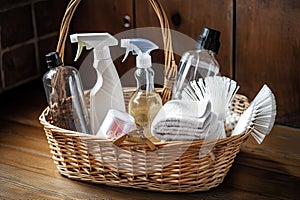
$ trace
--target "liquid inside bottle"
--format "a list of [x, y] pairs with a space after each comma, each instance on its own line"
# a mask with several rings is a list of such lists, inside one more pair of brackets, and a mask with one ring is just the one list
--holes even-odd
[[143, 130], [143, 134], [149, 139], [153, 142], [158, 142], [159, 140], [151, 134], [151, 129], [150, 131], [151, 124], [158, 112], [162, 106], [162, 101], [160, 95], [155, 91], [154, 86], [154, 72], [152, 68], [139, 69], [138, 67], [135, 72], [135, 77], [137, 81], [137, 86], [138, 86], [136, 91], [131, 98], [129, 104], [129, 114], [135, 118], [135, 122], [138, 130]]
[[162, 106], [162, 102], [161, 98], [158, 93], [154, 92], [149, 92], [147, 95], [145, 90], [142, 90], [135, 92], [129, 103], [129, 114], [133, 116], [135, 120], [136, 125], [142, 127], [144, 131], [144, 135], [153, 142], [158, 142], [159, 140], [151, 134], [150, 127], [152, 126], [150, 126], [153, 120]]
[[126, 59], [128, 53], [132, 51], [133, 55], [137, 55], [136, 60], [136, 69], [134, 75], [137, 82], [137, 88], [135, 92], [131, 98], [129, 104], [129, 114], [133, 116], [135, 120], [138, 137], [133, 139], [145, 138], [146, 137], [153, 142], [158, 142], [159, 140], [152, 135], [150, 130], [151, 124], [158, 112], [162, 106], [162, 102], [161, 98], [158, 93], [156, 93], [154, 86], [154, 70], [152, 69], [152, 65], [150, 53], [153, 50], [158, 49], [158, 46], [152, 42], [146, 39], [138, 38], [131, 39], [121, 39], [121, 47], [126, 48], [126, 53], [124, 59]]

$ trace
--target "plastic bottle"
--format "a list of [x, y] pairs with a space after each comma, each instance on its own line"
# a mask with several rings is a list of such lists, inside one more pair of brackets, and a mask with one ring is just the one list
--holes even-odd
[[93, 48], [94, 60], [93, 66], [96, 70], [97, 75], [97, 79], [96, 83], [91, 90], [90, 95], [90, 113], [91, 125], [93, 134], [97, 134], [104, 119], [109, 109], [113, 109], [125, 112], [125, 106], [121, 83], [117, 72], [113, 62], [110, 55], [110, 51], [108, 46], [114, 46], [118, 44], [118, 40], [116, 39], [108, 33], [83, 33], [81, 34], [72, 34], [70, 37], [72, 43], [78, 42], [78, 47], [77, 54], [75, 60], [76, 61], [80, 55], [83, 47], [89, 49]]
[[172, 99], [181, 99], [181, 95], [182, 91], [187, 85], [190, 81], [194, 80], [198, 80], [199, 78], [203, 78], [207, 76], [214, 76], [219, 74], [220, 67], [218, 62], [215, 57], [219, 50], [220, 46], [220, 40], [219, 42], [220, 35], [219, 31], [207, 28], [203, 28], [202, 33], [198, 36], [197, 41], [195, 45], [195, 50], [188, 51], [183, 54], [179, 64], [179, 70], [177, 79], [174, 85], [172, 95]]
[[64, 66], [57, 52], [52, 52], [46, 55], [46, 60], [49, 70], [49, 71], [45, 73], [43, 77], [43, 81], [44, 87], [52, 118], [53, 124], [61, 128], [75, 131], [85, 133], [91, 133], [90, 128], [89, 118], [88, 111], [84, 94], [82, 87], [81, 80], [78, 70], [73, 67], [69, 66]]
[[136, 65], [135, 78], [137, 82], [137, 88], [135, 92], [131, 98], [129, 104], [129, 114], [133, 116], [138, 130], [142, 129], [145, 136], [153, 142], [160, 141], [152, 135], [150, 130], [151, 124], [159, 110], [161, 109], [162, 105], [162, 101], [160, 95], [155, 91], [154, 84], [154, 72], [152, 68], [151, 58], [150, 53], [153, 50], [158, 49], [158, 46], [152, 42], [145, 39], [138, 38], [134, 39], [121, 39], [121, 47], [126, 48], [126, 53], [123, 61], [125, 60], [131, 50], [133, 55], [137, 55], [136, 60]]

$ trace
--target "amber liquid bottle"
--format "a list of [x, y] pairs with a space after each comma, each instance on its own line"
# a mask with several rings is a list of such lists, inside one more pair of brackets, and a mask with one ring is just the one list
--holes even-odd
[[150, 128], [153, 120], [158, 112], [162, 106], [162, 101], [160, 95], [155, 91], [154, 84], [154, 70], [150, 67], [148, 68], [137, 68], [135, 72], [135, 76], [137, 83], [137, 89], [131, 98], [129, 104], [129, 114], [135, 118], [135, 122], [138, 130], [142, 129], [145, 136], [153, 142], [158, 142], [159, 140], [151, 134]]

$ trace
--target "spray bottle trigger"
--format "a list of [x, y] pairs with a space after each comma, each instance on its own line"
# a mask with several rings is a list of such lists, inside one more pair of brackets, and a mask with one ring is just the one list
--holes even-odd
[[79, 40], [78, 42], [78, 46], [76, 56], [74, 60], [76, 62], [80, 56], [84, 45], [84, 42], [83, 42]]
[[122, 61], [123, 63], [125, 61], [130, 51], [128, 50], [127, 49], [124, 57]]

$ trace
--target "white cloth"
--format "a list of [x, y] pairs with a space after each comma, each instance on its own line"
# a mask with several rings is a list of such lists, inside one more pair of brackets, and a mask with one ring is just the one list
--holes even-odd
[[175, 100], [171, 100], [164, 105], [155, 118], [152, 123], [151, 130], [153, 135], [159, 138], [159, 139], [168, 141], [173, 140], [184, 140], [207, 139], [218, 139], [223, 136], [222, 129], [223, 124], [219, 122], [215, 113], [211, 112], [211, 105], [210, 101], [193, 101]]
[[208, 113], [207, 116], [206, 116], [202, 118], [197, 118], [185, 116], [176, 116], [168, 118], [164, 120], [159, 121], [156, 125], [156, 127], [176, 127], [189, 128], [193, 127], [193, 128], [201, 130], [205, 130], [209, 124], [212, 116], [211, 113]]

